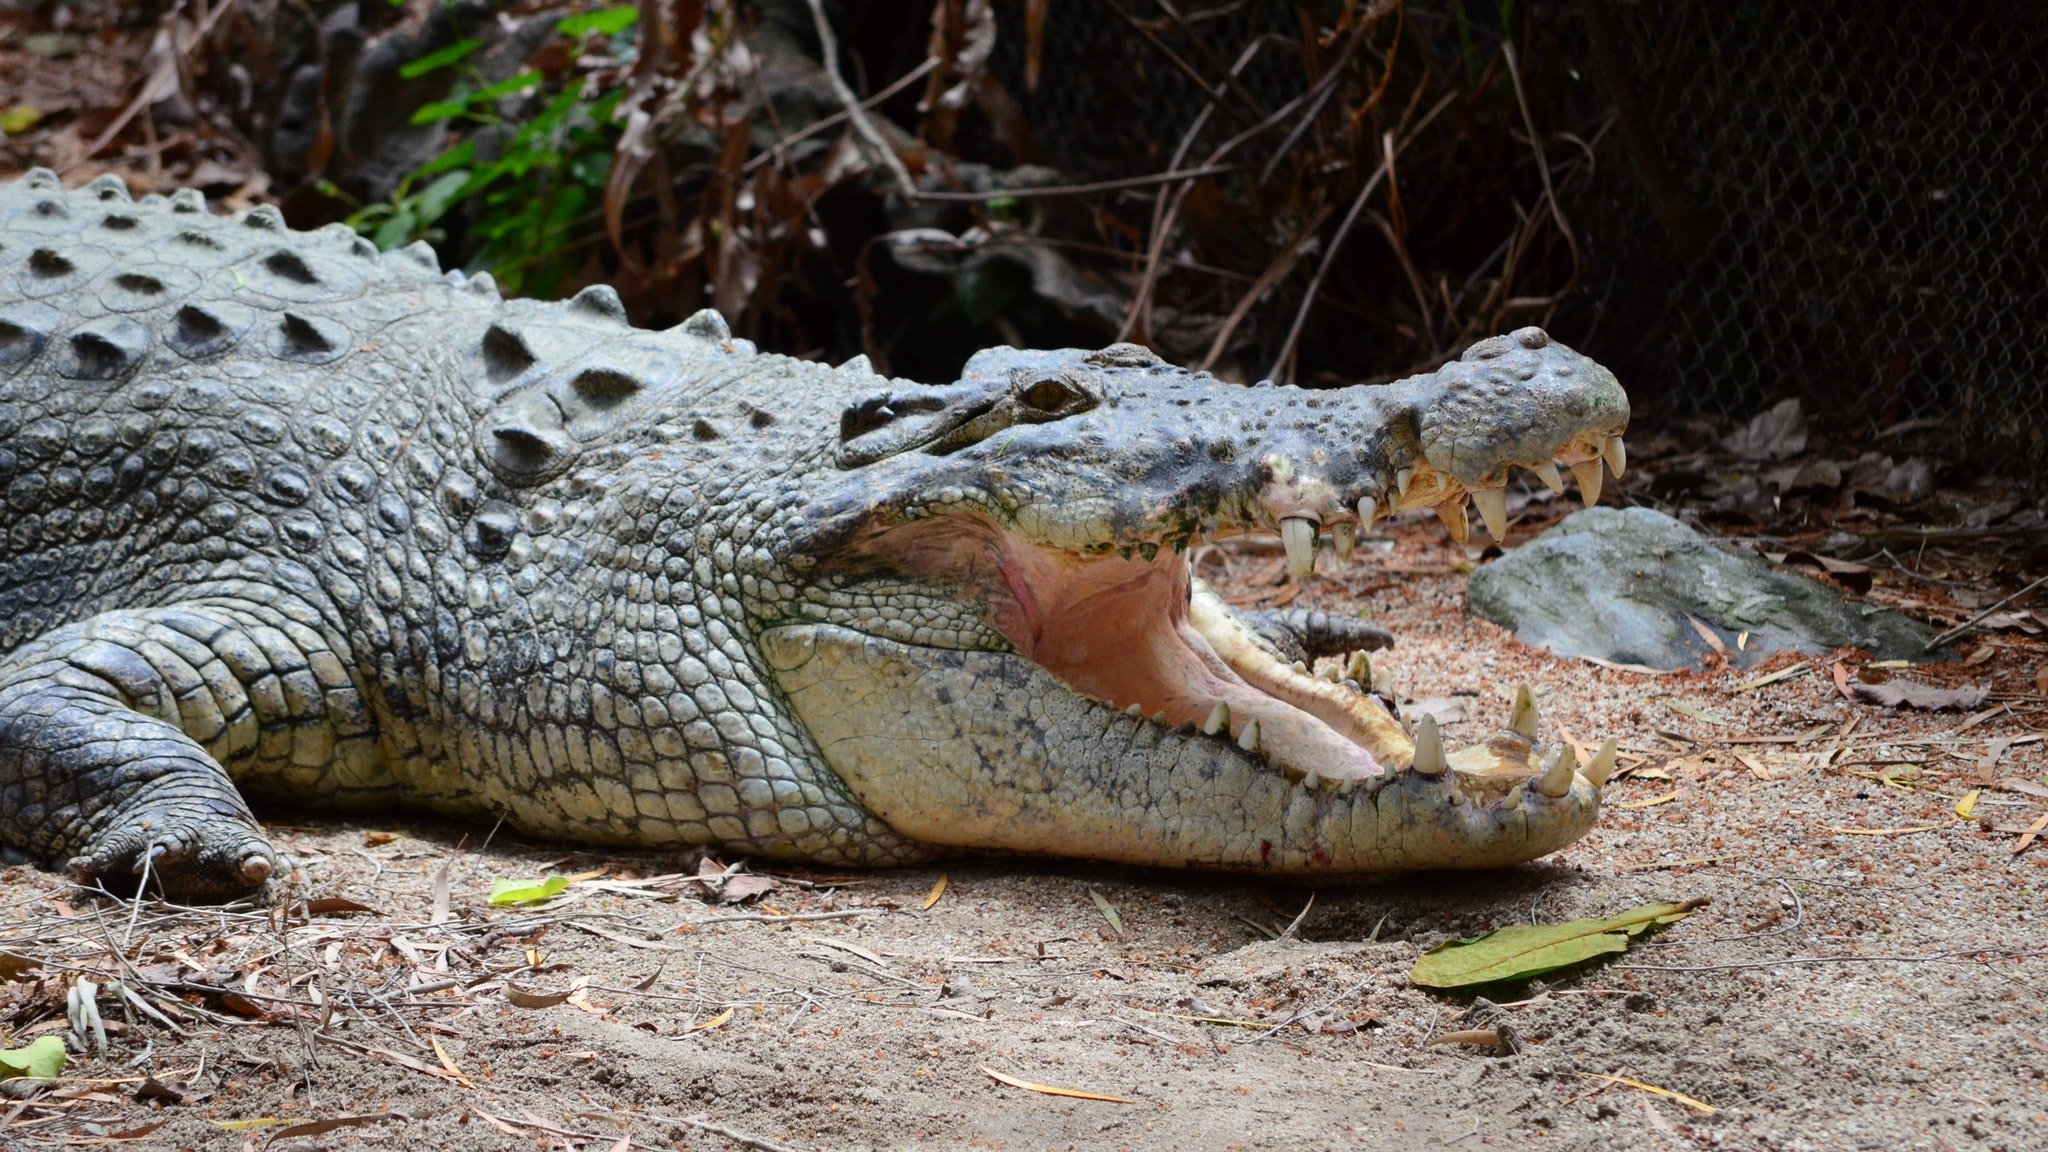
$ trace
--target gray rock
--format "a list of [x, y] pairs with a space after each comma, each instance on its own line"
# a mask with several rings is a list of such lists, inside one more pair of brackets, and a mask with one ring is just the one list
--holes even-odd
[[[1513, 631], [1521, 641], [1567, 656], [1585, 656], [1664, 669], [1698, 665], [1711, 648], [1685, 618], [1696, 617], [1720, 635], [1732, 660], [1746, 666], [1782, 649], [1810, 653], [1846, 646], [1863, 648], [1882, 658], [1918, 657], [1934, 632], [1925, 625], [1804, 576], [1776, 569], [1759, 556], [1740, 554], [1664, 514], [1650, 509], [1596, 507], [1575, 513], [1533, 541], [1474, 573], [1467, 594], [1472, 612]], [[1745, 651], [1736, 651], [1735, 637], [1750, 632]]]

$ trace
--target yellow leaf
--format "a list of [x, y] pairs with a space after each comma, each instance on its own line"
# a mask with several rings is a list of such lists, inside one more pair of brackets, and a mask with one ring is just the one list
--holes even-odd
[[927, 895], [922, 905], [922, 909], [929, 911], [940, 899], [948, 886], [948, 876], [942, 873]]
[[724, 1011], [704, 1021], [689, 1026], [685, 1031], [694, 1032], [716, 1028], [728, 1022], [734, 1016], [734, 1009], [729, 1007]]
[[1970, 819], [1975, 806], [1981, 794], [1981, 790], [1973, 789], [1964, 795], [1955, 806], [1954, 811], [1958, 819], [1965, 820]]
[[253, 1131], [267, 1128], [310, 1123], [310, 1118], [273, 1116], [239, 1120], [211, 1121], [217, 1126], [230, 1131]]
[[982, 1072], [1001, 1083], [1041, 1094], [1086, 1100], [1116, 1103], [1132, 1103], [1126, 1098], [1076, 1089], [1038, 1083], [1007, 1075], [984, 1066], [979, 1066]]
[[465, 1086], [473, 1088], [474, 1084], [468, 1079], [443, 1046], [438, 1039], [430, 1036], [429, 1040], [432, 1048], [444, 1069], [456, 1080]]
[[1670, 802], [1678, 798], [1679, 792], [1674, 791], [1652, 798], [1622, 803], [1614, 806], [1621, 809], [1634, 809], [1655, 806]]
[[1580, 1072], [1581, 1076], [1608, 1081], [1668, 1098], [1695, 1110], [1702, 1115], [1712, 1115], [1718, 1112], [1716, 1108], [1689, 1096], [1667, 1089], [1620, 1076]]

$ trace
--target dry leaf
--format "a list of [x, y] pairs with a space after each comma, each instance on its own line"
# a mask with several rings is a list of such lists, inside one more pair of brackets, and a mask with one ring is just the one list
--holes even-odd
[[1125, 933], [1125, 928], [1120, 916], [1114, 907], [1095, 888], [1091, 887], [1087, 890], [1103, 917], [1117, 936], [1122, 937]]
[[515, 1006], [527, 1009], [542, 1009], [560, 1005], [576, 992], [574, 988], [557, 992], [541, 992], [507, 981], [504, 987], [507, 1000]]
[[1656, 797], [1619, 804], [1612, 806], [1621, 809], [1634, 809], [1655, 806], [1670, 802], [1678, 798], [1680, 794], [1677, 790]]
[[2025, 851], [2035, 840], [2044, 829], [2048, 829], [2048, 813], [2044, 813], [2035, 820], [2021, 836], [2013, 851], [2015, 856]]
[[1724, 450], [1748, 460], [1775, 460], [1788, 458], [1802, 451], [1807, 444], [1807, 429], [1800, 402], [1796, 399], [1787, 399], [1755, 417], [1741, 429], [1723, 438], [1720, 445]]
[[386, 831], [367, 831], [364, 835], [364, 845], [373, 847], [389, 844], [398, 839], [398, 833]]
[[1484, 1028], [1449, 1032], [1434, 1038], [1430, 1043], [1435, 1045], [1459, 1043], [1491, 1048], [1501, 1047], [1501, 1035], [1497, 1028]]
[[1982, 791], [1974, 789], [1964, 795], [1955, 806], [1954, 811], [1958, 819], [1969, 820]]
[[345, 898], [337, 897], [326, 897], [309, 900], [306, 905], [307, 914], [313, 916], [327, 916], [357, 913], [379, 914], [376, 908]]
[[1853, 682], [1848, 686], [1856, 699], [1888, 707], [1903, 707], [1934, 711], [1958, 711], [1974, 708], [1989, 696], [1989, 685], [1966, 685], [1951, 689], [1895, 678], [1879, 684]]
[[[398, 1113], [383, 1112], [374, 1114], [346, 1116], [292, 1123], [271, 1134], [270, 1139], [274, 1140], [319, 1135], [337, 1130], [360, 1127], [397, 1120], [411, 1119]], [[249, 1121], [240, 1123], [270, 1126], [260, 1121]], [[228, 1122], [221, 1126], [226, 1127], [236, 1122]]]
[[1033, 1082], [1001, 1073], [982, 1065], [979, 1069], [994, 1080], [1011, 1086], [1043, 1094], [1085, 1100], [1116, 1103], [1132, 1103], [1130, 1099], [1105, 1094]]
[[1982, 665], [1992, 659], [1995, 655], [1997, 650], [1993, 644], [1984, 644], [1975, 649], [1963, 662], [1964, 667], [1974, 667]]
[[0, 950], [0, 980], [14, 981], [30, 979], [31, 974], [41, 967], [40, 962], [31, 958]]
[[726, 1023], [733, 1017], [735, 1009], [729, 1007], [720, 1013], [706, 1020], [693, 1024], [686, 1028], [686, 1032], [697, 1032], [716, 1028]]
[[922, 910], [930, 910], [940, 899], [946, 890], [948, 883], [948, 876], [942, 873], [929, 892], [922, 904]]
[[444, 1069], [459, 1082], [464, 1086], [473, 1088], [474, 1084], [466, 1076], [452, 1058], [438, 1039], [430, 1036], [429, 1043]]
[[2048, 696], [2048, 664], [2044, 664], [2037, 667], [2034, 678], [2034, 682], [2037, 690]]
[[1783, 669], [1754, 678], [1736, 686], [1730, 691], [1737, 693], [1749, 691], [1788, 679], [1809, 670], [1811, 666], [1808, 661], [1801, 661]]
[[1712, 1115], [1718, 1111], [1714, 1107], [1692, 1097], [1670, 1090], [1631, 1079], [1611, 1075], [1581, 1072], [1580, 1075], [1590, 1078], [1598, 1079], [1625, 1086], [1671, 1099], [1697, 1111], [1702, 1115]]

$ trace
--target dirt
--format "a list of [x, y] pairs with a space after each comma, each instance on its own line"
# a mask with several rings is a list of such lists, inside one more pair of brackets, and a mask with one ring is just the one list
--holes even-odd
[[[1299, 589], [1277, 583], [1277, 557], [1233, 553], [1209, 570], [1242, 600], [1367, 608], [1401, 638], [1379, 661], [1408, 696], [1429, 696], [1460, 743], [1498, 724], [1515, 683], [1538, 685], [1546, 724], [1584, 742], [1618, 734], [1626, 768], [1592, 834], [1549, 859], [1511, 871], [1323, 887], [1030, 860], [959, 860], [934, 868], [852, 875], [773, 869], [773, 891], [721, 904], [694, 859], [584, 851], [400, 817], [365, 824], [270, 813], [316, 904], [205, 913], [98, 900], [30, 867], [5, 871], [0, 948], [47, 965], [0, 989], [0, 1042], [66, 1031], [63, 997], [76, 978], [125, 978], [180, 1034], [100, 990], [109, 1051], [75, 1056], [58, 1090], [0, 1106], [0, 1146], [34, 1148], [110, 1141], [140, 1148], [773, 1148], [1174, 1149], [1487, 1147], [2018, 1150], [2048, 1143], [2048, 1043], [2040, 1036], [2048, 956], [2039, 925], [2048, 846], [2014, 849], [2044, 806], [2044, 699], [2034, 680], [2048, 646], [2018, 633], [1993, 636], [1982, 664], [1912, 669], [1933, 683], [1991, 683], [1990, 715], [1891, 712], [1845, 699], [1826, 660], [1746, 691], [1757, 669], [1645, 677], [1532, 652], [1461, 608], [1469, 557], [1432, 524], [1407, 524]], [[1507, 924], [1612, 915], [1642, 902], [1700, 897], [1712, 904], [1615, 961], [1490, 993], [1499, 1006], [1412, 988], [1406, 973], [1429, 946]], [[534, 909], [489, 906], [493, 878], [581, 875], [565, 895]], [[1434, 1041], [1461, 1029], [1505, 1025], [1513, 1051]], [[374, 1119], [304, 1136], [227, 1122]], [[996, 1076], [1123, 1098], [1116, 1102], [1043, 1095]]]

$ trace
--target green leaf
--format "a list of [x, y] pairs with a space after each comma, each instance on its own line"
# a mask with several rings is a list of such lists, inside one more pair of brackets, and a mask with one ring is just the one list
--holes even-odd
[[569, 887], [569, 878], [562, 876], [551, 876], [542, 880], [520, 879], [494, 879], [489, 899], [491, 906], [520, 906], [540, 903], [559, 895]]
[[417, 195], [415, 210], [422, 225], [430, 225], [437, 221], [459, 197], [471, 180], [471, 174], [464, 170], [456, 170], [442, 174]]
[[65, 1043], [59, 1037], [47, 1035], [38, 1039], [24, 1049], [0, 1050], [0, 1080], [24, 1077], [49, 1080], [56, 1079], [61, 1073], [66, 1061]]
[[372, 239], [381, 250], [388, 251], [403, 247], [411, 241], [418, 221], [410, 206], [401, 206], [390, 214], [375, 230]]
[[480, 39], [466, 38], [408, 62], [399, 69], [401, 79], [411, 80], [441, 68], [460, 62], [483, 45]]
[[560, 21], [557, 26], [557, 33], [567, 37], [578, 37], [593, 32], [608, 36], [615, 35], [634, 25], [638, 15], [637, 9], [631, 5], [598, 9], [570, 16]]
[[422, 105], [413, 112], [409, 121], [411, 125], [416, 126], [452, 119], [467, 113], [469, 108], [466, 100], [451, 100], [431, 102]]
[[476, 146], [474, 140], [465, 140], [412, 171], [407, 178], [410, 183], [441, 172], [470, 165], [475, 157]]
[[1600, 956], [1625, 951], [1629, 939], [1651, 928], [1675, 922], [1708, 902], [1703, 898], [1683, 902], [1643, 905], [1608, 920], [1584, 919], [1549, 925], [1514, 925], [1472, 939], [1449, 941], [1434, 948], [1419, 958], [1409, 976], [1412, 983], [1426, 988], [1448, 989], [1528, 979]]
[[527, 90], [541, 83], [543, 78], [538, 72], [527, 71], [490, 85], [469, 95], [468, 100], [472, 104], [494, 100], [498, 98]]

